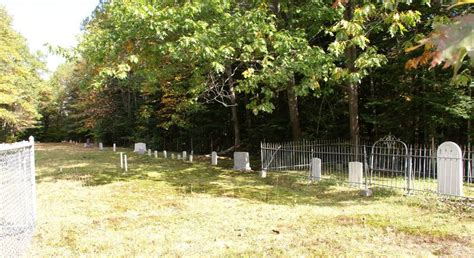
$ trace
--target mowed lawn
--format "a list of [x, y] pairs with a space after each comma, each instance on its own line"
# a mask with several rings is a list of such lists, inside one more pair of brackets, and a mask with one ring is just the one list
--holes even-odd
[[38, 209], [37, 228], [30, 254], [36, 256], [229, 256], [292, 256], [345, 255], [424, 256], [437, 255], [474, 256], [474, 215], [472, 202], [442, 200], [434, 196], [404, 196], [400, 193], [376, 189], [373, 197], [360, 197], [357, 189], [346, 187], [330, 180], [312, 184], [294, 176], [269, 174], [269, 178], [261, 179], [256, 172], [239, 172], [228, 169], [230, 161], [223, 161], [223, 167], [211, 167], [207, 159], [195, 157], [195, 163], [136, 155], [127, 150], [130, 157], [128, 174], [119, 169], [119, 155], [110, 150], [86, 149], [81, 145], [67, 144], [37, 144], [37, 187]]

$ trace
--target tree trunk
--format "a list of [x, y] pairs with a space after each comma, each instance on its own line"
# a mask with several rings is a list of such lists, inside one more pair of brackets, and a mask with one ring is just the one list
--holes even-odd
[[292, 136], [294, 141], [301, 139], [302, 134], [301, 132], [298, 107], [298, 102], [297, 97], [295, 91], [295, 85], [294, 76], [290, 81], [288, 85], [287, 92], [288, 102], [289, 114], [292, 131]]
[[[347, 88], [348, 96], [350, 128], [350, 135], [352, 143], [358, 145], [359, 141], [359, 130], [358, 107], [358, 85], [353, 82], [348, 82], [346, 86]], [[357, 48], [353, 45], [346, 48], [345, 52], [346, 62], [346, 66], [350, 72], [357, 72], [354, 64], [357, 56]], [[346, 6], [344, 17], [347, 21], [351, 21], [353, 17], [353, 5], [354, 5], [353, 1], [349, 1]]]
[[232, 115], [231, 119], [233, 124], [234, 136], [234, 145], [237, 149], [240, 144], [240, 133], [238, 116], [237, 109], [237, 103], [235, 91], [233, 84], [231, 82], [230, 89], [230, 95], [231, 111]]

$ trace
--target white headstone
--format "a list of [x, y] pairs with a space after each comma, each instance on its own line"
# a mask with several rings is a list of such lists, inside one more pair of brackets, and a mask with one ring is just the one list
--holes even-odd
[[165, 149], [163, 152], [163, 156], [166, 160], [167, 156], [167, 152]]
[[175, 159], [175, 154], [173, 152], [171, 155], [171, 159]]
[[359, 186], [362, 186], [363, 182], [363, 163], [359, 162], [349, 162], [349, 183]]
[[247, 152], [234, 152], [234, 165], [233, 169], [236, 170], [250, 171], [251, 170], [249, 157], [249, 153]]
[[146, 145], [145, 143], [135, 143], [134, 148], [134, 152], [136, 152], [140, 154], [144, 154], [146, 151], [147, 150]]
[[123, 170], [124, 166], [123, 153], [123, 152], [120, 152], [120, 166]]
[[116, 152], [116, 144], [114, 142], [113, 147], [113, 152]]
[[158, 158], [158, 151], [155, 150], [154, 153], [154, 157], [157, 158]]
[[214, 150], [211, 154], [211, 165], [217, 165], [217, 154]]
[[450, 195], [463, 196], [463, 180], [462, 157], [462, 150], [456, 143], [452, 142], [444, 142], [438, 147], [437, 152], [437, 171], [438, 189], [438, 193]]
[[181, 154], [177, 154], [177, 158], [178, 160], [181, 159]]
[[191, 155], [193, 154], [189, 155], [189, 162], [191, 162], [192, 164], [193, 160], [193, 155]]
[[87, 147], [87, 143], [84, 143], [84, 147], [86, 148]]
[[148, 149], [148, 156], [152, 157], [151, 156], [151, 149]]
[[187, 152], [185, 151], [183, 151], [182, 154], [183, 161], [186, 161], [187, 156]]
[[313, 180], [317, 180], [317, 181], [321, 180], [321, 159], [317, 158], [312, 158], [311, 163], [311, 175], [310, 179]]
[[102, 150], [103, 150], [103, 144], [101, 141], [99, 144], [99, 149]]
[[267, 172], [266, 170], [262, 170], [259, 172], [259, 176], [262, 178], [266, 178]]

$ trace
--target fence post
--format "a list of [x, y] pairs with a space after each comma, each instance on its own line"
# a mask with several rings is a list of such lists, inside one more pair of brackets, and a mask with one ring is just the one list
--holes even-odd
[[124, 167], [123, 152], [120, 152], [120, 166], [122, 170]]
[[35, 144], [34, 137], [30, 135], [29, 140], [29, 141], [31, 145], [30, 156], [30, 165], [32, 185], [32, 208], [33, 220], [36, 221], [36, 177], [35, 172], [36, 174], [35, 167]]
[[414, 148], [410, 147], [408, 149], [408, 166], [407, 173], [408, 171], [407, 184], [407, 194], [410, 194], [411, 192], [412, 173], [412, 155], [413, 149]]
[[128, 163], [127, 156], [125, 153], [124, 158], [124, 167], [126, 173], [128, 170]]

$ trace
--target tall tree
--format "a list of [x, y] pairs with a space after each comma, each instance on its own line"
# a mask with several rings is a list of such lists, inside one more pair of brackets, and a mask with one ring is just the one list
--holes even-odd
[[24, 38], [12, 28], [11, 19], [4, 8], [0, 6], [0, 141], [13, 140], [18, 132], [33, 127], [40, 116], [38, 110], [38, 104], [40, 99], [43, 83], [39, 74], [44, 69], [44, 65], [38, 56], [31, 53]]

